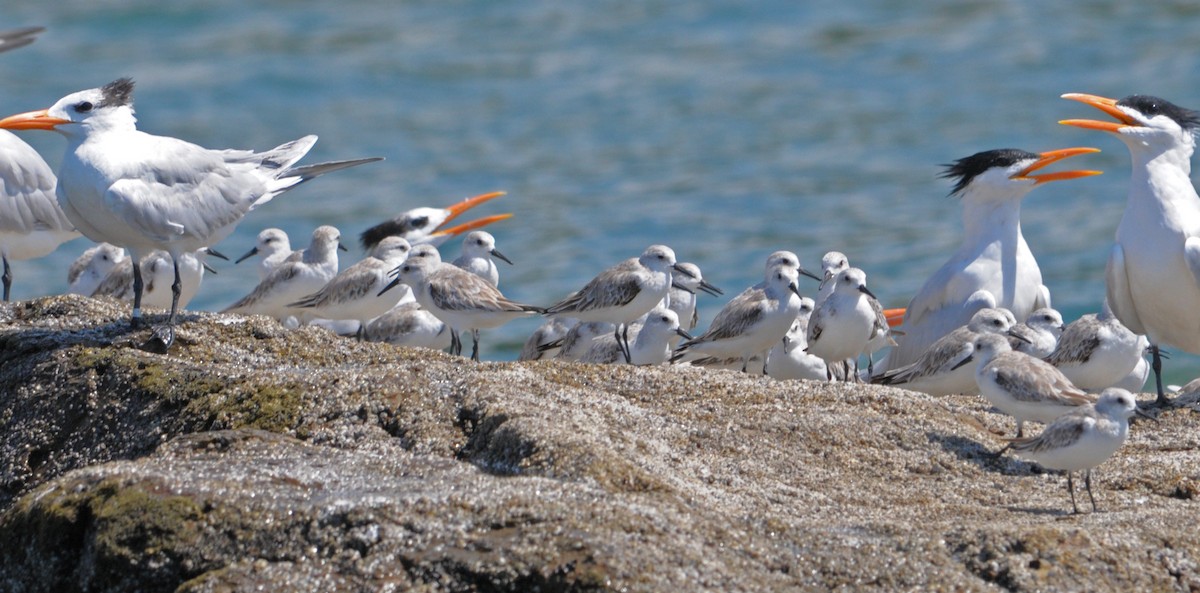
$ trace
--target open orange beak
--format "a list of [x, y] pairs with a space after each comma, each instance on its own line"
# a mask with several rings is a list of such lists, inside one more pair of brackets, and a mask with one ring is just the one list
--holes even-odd
[[1032, 164], [1016, 174], [1013, 179], [1033, 179], [1036, 185], [1053, 181], [1072, 179], [1102, 174], [1102, 171], [1090, 170], [1073, 170], [1033, 175], [1032, 173], [1058, 161], [1082, 154], [1099, 153], [1099, 149], [1087, 147], [1077, 147], [1048, 151], [1040, 154], [1040, 158]]
[[1117, 100], [1093, 95], [1078, 93], [1068, 93], [1061, 96], [1062, 98], [1081, 102], [1096, 108], [1115, 118], [1119, 122], [1108, 122], [1084, 119], [1070, 119], [1058, 121], [1060, 124], [1115, 133], [1126, 127], [1139, 126], [1141, 125], [1116, 106]]
[[70, 120], [66, 120], [49, 116], [48, 111], [46, 109], [13, 115], [0, 120], [0, 128], [4, 129], [19, 130], [30, 130], [34, 129], [47, 130], [53, 130], [56, 126], [61, 124], [72, 123]]
[[451, 214], [439, 225], [439, 229], [468, 210], [483, 203], [502, 196], [507, 193], [503, 191], [497, 191], [470, 197], [445, 209]]
[[906, 308], [896, 308], [892, 309], [885, 309], [883, 312], [889, 327], [895, 327], [900, 325], [904, 322], [904, 317], [906, 312]]
[[[503, 213], [505, 214], [492, 215], [451, 227], [437, 230], [429, 235], [430, 238], [457, 236], [493, 223], [513, 217], [513, 213]], [[501, 196], [504, 192], [499, 192]]]

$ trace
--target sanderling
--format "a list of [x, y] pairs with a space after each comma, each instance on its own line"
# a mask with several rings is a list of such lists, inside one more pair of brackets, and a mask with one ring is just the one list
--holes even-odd
[[[844, 365], [847, 377], [857, 380], [857, 368], [851, 371], [846, 361], [857, 358], [866, 348], [868, 343], [878, 332], [878, 320], [882, 311], [875, 296], [866, 286], [866, 274], [860, 269], [852, 267], [842, 271], [834, 279], [835, 286], [831, 295], [815, 309], [809, 321], [806, 352], [825, 359], [827, 366], [840, 362]], [[833, 374], [829, 370], [826, 377], [832, 380]]]
[[964, 365], [974, 360], [976, 365], [976, 379], [981, 395], [1002, 412], [1014, 417], [1017, 423], [1017, 437], [1023, 436], [1023, 423], [1028, 420], [1049, 423], [1062, 414], [1095, 401], [1095, 397], [1079, 389], [1053, 365], [1024, 353], [1013, 351], [1007, 337], [994, 334], [982, 334], [976, 338], [973, 353], [957, 364]]
[[[698, 324], [697, 299], [697, 292], [702, 291], [713, 296], [718, 296], [724, 294], [721, 290], [704, 280], [700, 268], [695, 264], [688, 262], [679, 262], [671, 272], [672, 282], [668, 298], [667, 306], [677, 314], [682, 328], [686, 331], [692, 331]], [[672, 340], [673, 347], [678, 341], [678, 336]]]
[[390, 343], [394, 345], [443, 350], [450, 347], [452, 342], [450, 330], [442, 321], [414, 301], [399, 304], [367, 324], [363, 337], [369, 341]]
[[498, 259], [512, 266], [512, 261], [496, 249], [495, 238], [489, 233], [485, 231], [472, 231], [463, 239], [461, 255], [450, 263], [478, 276], [498, 287], [499, 272], [492, 258]]
[[318, 291], [336, 275], [338, 270], [338, 251], [340, 232], [335, 227], [324, 225], [314, 230], [310, 245], [305, 251], [304, 260], [297, 262], [285, 262], [269, 274], [249, 294], [221, 311], [226, 313], [255, 314], [267, 315], [282, 321], [291, 316], [307, 316], [303, 311], [287, 306], [292, 302]]
[[340, 272], [318, 291], [287, 304], [289, 308], [308, 309], [310, 314], [317, 317], [336, 320], [349, 319], [359, 321], [358, 339], [363, 340], [366, 326], [369, 321], [387, 312], [399, 303], [404, 294], [397, 291], [385, 296], [381, 290], [390, 283], [389, 272], [405, 261], [410, 253], [410, 246], [406, 239], [398, 237], [384, 237], [372, 250], [368, 257]]
[[411, 259], [397, 268], [396, 280], [409, 286], [417, 302], [451, 328], [451, 351], [455, 354], [461, 354], [461, 331], [470, 331], [473, 338], [472, 360], [479, 361], [479, 330], [497, 327], [517, 318], [543, 312], [541, 308], [516, 302], [504, 297], [497, 288], [482, 278], [455, 266], [428, 258]]
[[[670, 338], [674, 336], [690, 338], [687, 332], [680, 327], [677, 314], [672, 310], [659, 307], [650, 311], [641, 323], [632, 325], [629, 349], [630, 359], [629, 363], [635, 365], [660, 365], [666, 362], [670, 355]], [[623, 353], [613, 334], [605, 333], [592, 341], [589, 348], [580, 359], [580, 362], [606, 364], [625, 363]]]
[[70, 266], [68, 272], [68, 280], [69, 286], [67, 294], [78, 294], [86, 296], [92, 296], [100, 285], [114, 269], [128, 259], [124, 249], [107, 243], [100, 243], [84, 251]]
[[518, 357], [518, 361], [527, 361], [553, 358], [559, 351], [563, 339], [569, 331], [577, 322], [573, 319], [553, 317], [545, 320], [526, 340]]
[[1064, 329], [1062, 315], [1056, 310], [1048, 307], [1044, 307], [1031, 313], [1026, 321], [1014, 327], [1013, 332], [1022, 338], [1012, 342], [1014, 350], [1028, 354], [1037, 358], [1045, 358], [1053, 352]]
[[[234, 264], [239, 264], [246, 259], [258, 255], [262, 257], [257, 266], [257, 271], [261, 282], [273, 270], [287, 261], [293, 253], [288, 236], [283, 230], [276, 228], [268, 228], [259, 232], [256, 239], [256, 245], [236, 260]], [[300, 257], [294, 261], [300, 261]]]
[[1110, 388], [1103, 391], [1094, 404], [1086, 404], [1058, 417], [1037, 436], [1010, 440], [1009, 446], [1017, 455], [1030, 459], [1048, 469], [1065, 471], [1074, 514], [1079, 512], [1075, 497], [1072, 472], [1085, 471], [1085, 484], [1094, 513], [1097, 508], [1091, 485], [1091, 470], [1110, 458], [1127, 439], [1130, 418], [1135, 414], [1154, 419], [1137, 409], [1136, 399], [1126, 389]]
[[672, 361], [688, 361], [706, 357], [725, 358], [741, 357], [743, 373], [747, 370], [749, 359], [756, 355], [763, 358], [767, 369], [771, 364], [766, 355], [776, 343], [781, 341], [799, 312], [801, 305], [797, 270], [781, 265], [770, 269], [764, 278], [765, 288], [744, 291], [724, 306], [714, 318], [707, 331], [695, 338], [683, 342], [672, 357]]
[[1145, 365], [1144, 353], [1148, 344], [1145, 339], [1126, 328], [1113, 314], [1106, 301], [1100, 314], [1090, 314], [1082, 316], [1065, 327], [1055, 350], [1046, 357], [1047, 361], [1055, 366], [1077, 386], [1088, 391], [1099, 391], [1125, 380], [1139, 364]]
[[985, 308], [977, 312], [966, 326], [958, 328], [936, 341], [914, 362], [906, 366], [890, 370], [871, 378], [872, 382], [899, 387], [933, 395], [979, 393], [974, 367], [959, 365], [974, 352], [974, 341], [980, 334], [989, 333], [1012, 336], [1016, 321], [1007, 309]]
[[644, 251], [640, 257], [628, 259], [605, 270], [591, 280], [581, 289], [557, 303], [546, 308], [546, 315], [572, 317], [584, 322], [598, 321], [616, 324], [616, 336], [629, 363], [627, 324], [634, 321], [658, 305], [668, 296], [671, 283], [671, 270], [677, 265], [674, 251], [664, 245], [652, 245]]

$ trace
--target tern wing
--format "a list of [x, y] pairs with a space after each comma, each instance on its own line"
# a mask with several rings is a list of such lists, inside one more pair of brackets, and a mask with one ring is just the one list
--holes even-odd
[[1145, 328], [1140, 319], [1135, 308], [1128, 276], [1123, 249], [1120, 244], [1114, 244], [1106, 268], [1106, 292], [1107, 300], [1118, 320], [1133, 332], [1139, 334], [1145, 334]]
[[55, 196], [56, 178], [50, 168], [34, 149], [11, 133], [0, 129], [0, 232], [13, 232], [25, 234], [38, 230], [71, 231], [73, 227], [59, 207]]

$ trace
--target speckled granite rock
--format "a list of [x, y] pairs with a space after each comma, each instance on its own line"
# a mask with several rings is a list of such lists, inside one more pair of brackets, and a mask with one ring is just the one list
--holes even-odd
[[1189, 410], [1168, 410], [1160, 423], [1134, 425], [1130, 442], [1095, 474], [1100, 513], [1073, 516], [1062, 478], [1010, 457], [990, 458], [1013, 423], [973, 397], [936, 398], [880, 387], [774, 382], [757, 377], [679, 367], [649, 369], [541, 363], [475, 364], [447, 355], [344, 340], [317, 329], [285, 331], [272, 321], [199, 314], [186, 316], [169, 356], [137, 349], [149, 332], [127, 332], [126, 309], [107, 301], [58, 296], [0, 307], [0, 591], [622, 591], [939, 590], [954, 591], [1199, 590], [1200, 582], [1197, 492], [1200, 488], [1200, 416]]

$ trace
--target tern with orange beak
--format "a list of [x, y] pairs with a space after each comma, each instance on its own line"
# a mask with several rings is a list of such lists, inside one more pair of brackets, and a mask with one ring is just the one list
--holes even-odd
[[1097, 175], [1099, 171], [1079, 170], [1034, 174], [1044, 167], [1076, 155], [1099, 152], [1096, 148], [1068, 148], [1039, 154], [1017, 149], [988, 150], [959, 160], [948, 166], [942, 176], [956, 181], [950, 196], [959, 196], [963, 206], [963, 240], [955, 254], [929, 278], [907, 307], [898, 344], [876, 368], [884, 371], [910, 365], [937, 340], [957, 328], [967, 324], [976, 312], [984, 308], [1004, 308], [1010, 310], [1018, 322], [1025, 320], [1033, 310], [1050, 306], [1050, 293], [1043, 284], [1039, 267], [1021, 232], [1020, 209], [1022, 199], [1031, 189], [1048, 182]]
[[1066, 94], [1062, 97], [1088, 104], [1112, 116], [1117, 122], [1077, 119], [1063, 120], [1062, 124], [1112, 133], [1128, 147], [1132, 161], [1131, 183], [1125, 211], [1118, 226], [1106, 270], [1107, 299], [1118, 320], [1135, 333], [1148, 336], [1159, 404], [1167, 403], [1162, 382], [1160, 344], [1195, 353], [1200, 353], [1200, 258], [1200, 199], [1189, 177], [1196, 132], [1200, 127], [1200, 113], [1152, 96], [1134, 95], [1118, 100], [1084, 94]]
[[414, 208], [368, 229], [359, 236], [363, 248], [369, 251], [383, 238], [389, 236], [403, 237], [412, 244], [431, 243], [437, 246], [452, 236], [459, 235], [482, 227], [493, 222], [510, 218], [511, 214], [494, 215], [453, 227], [444, 227], [449, 223], [470, 209], [507, 194], [503, 191], [495, 191], [468, 198], [445, 208], [427, 207]]
[[[0, 120], [0, 128], [53, 130], [67, 137], [67, 147], [58, 176], [57, 198], [69, 221], [89, 239], [127, 248], [134, 262], [157, 248], [168, 252], [177, 263], [181, 254], [211, 246], [228, 236], [247, 213], [285, 191], [319, 175], [381, 159], [369, 158], [294, 167], [315, 143], [317, 136], [307, 136], [261, 153], [244, 150], [212, 150], [172, 137], [151, 135], [137, 130], [132, 102], [133, 80], [124, 77], [102, 87], [72, 93], [44, 110], [15, 115]], [[154, 337], [167, 347], [173, 339], [173, 326], [180, 289], [180, 276], [176, 262], [171, 312], [163, 333], [156, 332]], [[133, 325], [140, 325], [143, 282], [138, 266], [134, 267]]]

